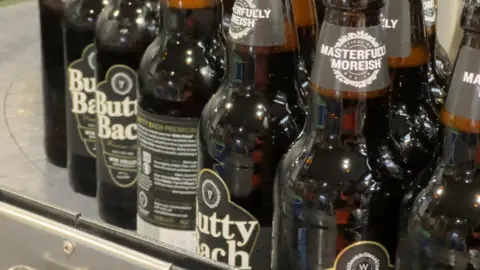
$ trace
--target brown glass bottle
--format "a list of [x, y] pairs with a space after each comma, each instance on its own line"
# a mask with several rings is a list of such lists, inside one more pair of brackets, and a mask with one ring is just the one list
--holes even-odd
[[443, 126], [443, 144], [441, 158], [428, 185], [413, 200], [413, 205], [404, 215], [407, 220], [407, 228], [401, 232], [397, 258], [399, 269], [478, 269], [478, 251], [480, 247], [479, 235], [480, 231], [479, 223], [480, 209], [480, 185], [479, 181], [480, 171], [480, 119], [479, 110], [480, 100], [478, 90], [480, 79], [480, 24], [478, 20], [480, 13], [480, 1], [466, 1], [461, 20], [461, 25], [464, 30], [464, 34], [457, 57], [445, 105], [441, 113], [441, 122]]
[[[380, 10], [384, 4], [383, 0], [362, 1], [358, 0], [343, 1], [325, 0], [326, 11], [319, 38], [308, 98], [308, 120], [304, 131], [282, 160], [277, 171], [274, 198], [275, 211], [274, 222], [273, 270], [328, 269], [344, 269], [350, 263], [350, 269], [357, 269], [359, 262], [363, 261], [369, 269], [377, 269], [381, 263], [383, 269], [393, 269], [384, 246], [388, 239], [379, 239], [374, 232], [369, 233], [369, 212], [372, 207], [370, 200], [371, 193], [379, 184], [374, 177], [381, 168], [370, 166], [369, 160], [378, 158], [378, 148], [388, 133], [389, 78], [386, 51], [380, 17]], [[385, 214], [389, 211], [390, 205], [376, 205], [383, 208]], [[375, 260], [368, 260], [367, 251]]]
[[231, 18], [233, 10], [233, 7], [235, 0], [223, 0], [223, 30], [225, 35], [228, 36], [228, 33], [231, 22]]
[[[236, 0], [235, 5], [241, 6], [245, 9], [234, 9], [229, 33], [227, 73], [218, 91], [207, 104], [200, 119], [198, 134], [198, 152], [199, 170], [197, 193], [197, 254], [243, 269], [270, 269], [272, 215], [273, 209], [273, 182], [276, 169], [279, 160], [299, 133], [304, 124], [304, 110], [299, 91], [300, 86], [296, 80], [299, 52], [296, 31], [292, 16], [293, 12], [284, 0]], [[253, 16], [263, 16], [254, 23]], [[243, 231], [247, 227], [248, 232]]]
[[[323, 23], [325, 12], [325, 5], [324, 5], [322, 0], [315, 0], [316, 9], [317, 15], [318, 25], [321, 25]], [[319, 28], [318, 30], [320, 30]]]
[[[216, 52], [225, 52], [217, 46], [225, 47], [222, 30], [222, 5], [220, 0], [162, 0], [164, 22], [155, 42], [150, 45], [143, 57], [139, 70], [138, 116], [137, 120], [139, 157], [138, 176], [138, 205], [137, 228], [138, 233], [195, 253], [196, 184], [197, 178], [197, 153], [196, 137], [198, 121], [204, 106], [218, 89], [224, 72], [223, 65], [225, 55]], [[156, 208], [161, 205], [171, 210], [164, 211]], [[174, 186], [167, 185], [173, 177], [175, 182]], [[167, 148], [173, 144], [177, 144], [172, 151]]]
[[436, 0], [422, 0], [423, 4], [425, 27], [428, 41], [429, 53], [430, 55], [428, 63], [428, 85], [430, 94], [438, 112], [440, 112], [445, 100], [448, 81], [451, 70], [451, 63], [444, 49], [438, 41], [436, 33], [436, 16], [437, 18]]
[[[297, 28], [297, 33], [298, 37], [300, 54], [298, 70], [299, 72], [299, 81], [302, 85], [302, 90], [305, 92], [308, 85], [310, 73], [315, 55], [315, 49], [318, 31], [318, 25], [315, 0], [290, 0], [292, 4], [293, 13], [295, 24]], [[306, 96], [306, 93], [302, 94]]]
[[[379, 149], [379, 156], [375, 159], [369, 160], [369, 165], [379, 164], [382, 168], [375, 177], [382, 183], [372, 194], [371, 201], [376, 205], [389, 205], [391, 209], [387, 213], [383, 213], [383, 208], [372, 208], [369, 223], [370, 228], [379, 237], [383, 239], [388, 237], [389, 241], [384, 244], [389, 251], [392, 259], [397, 245], [398, 234], [397, 230], [402, 200], [407, 193], [412, 190], [415, 185], [427, 182], [431, 174], [421, 173], [435, 161], [434, 157], [439, 148], [438, 131], [438, 117], [429, 92], [427, 83], [429, 52], [424, 27], [422, 0], [405, 0], [399, 1], [387, 0], [383, 20], [387, 42], [387, 52], [389, 56], [389, 64], [391, 87], [390, 96], [389, 135]], [[388, 27], [393, 25], [393, 20], [399, 20], [395, 27]]]
[[104, 1], [92, 0], [67, 0], [65, 4], [64, 38], [65, 50], [65, 66], [67, 70], [67, 89], [66, 102], [67, 124], [68, 158], [68, 171], [70, 184], [74, 191], [89, 196], [96, 196], [96, 143], [95, 134], [96, 130], [95, 97], [96, 84], [95, 79], [95, 59], [94, 34], [96, 19], [104, 6]]
[[42, 85], [44, 116], [44, 144], [47, 160], [53, 164], [62, 167], [66, 167], [67, 159], [65, 105], [65, 73], [63, 47], [62, 19], [64, 10], [64, 2], [61, 0], [39, 0], [39, 9], [41, 44], [42, 74]]
[[97, 130], [96, 138], [97, 170], [97, 194], [100, 216], [104, 221], [123, 228], [136, 229], [136, 215], [137, 149], [136, 145], [137, 137], [136, 117], [137, 109], [136, 94], [138, 87], [136, 71], [139, 67], [142, 56], [157, 31], [146, 22], [155, 22], [148, 17], [153, 13], [143, 0], [114, 0], [103, 9], [98, 18], [95, 33], [96, 59], [96, 66], [95, 70], [97, 86], [96, 98]]

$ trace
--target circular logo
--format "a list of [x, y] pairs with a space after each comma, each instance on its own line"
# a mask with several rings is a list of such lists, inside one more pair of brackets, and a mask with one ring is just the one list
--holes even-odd
[[339, 38], [334, 47], [341, 49], [341, 53], [337, 59], [337, 54], [331, 61], [331, 66], [336, 79], [345, 84], [358, 88], [366, 87], [374, 82], [383, 64], [382, 59], [386, 55], [385, 45], [377, 42], [375, 38], [368, 33], [363, 31], [358, 31], [356, 32], [352, 32]]
[[138, 203], [140, 207], [145, 208], [146, 208], [146, 207], [148, 203], [148, 198], [145, 192], [144, 191], [140, 191], [138, 195]]
[[93, 51], [88, 55], [87, 59], [89, 67], [93, 70], [95, 70], [95, 62], [96, 58], [95, 60], [96, 53], [97, 52]]
[[113, 75], [111, 81], [111, 86], [114, 92], [121, 95], [125, 95], [129, 93], [132, 90], [133, 86], [133, 80], [126, 74], [122, 72], [120, 72]]
[[380, 262], [378, 258], [377, 258], [373, 255], [367, 252], [359, 254], [358, 254], [351, 259], [348, 263], [346, 269], [347, 270], [379, 270], [380, 268]]
[[201, 191], [202, 191], [203, 202], [204, 201], [206, 205], [212, 209], [216, 208], [219, 204], [221, 198], [221, 194], [219, 189], [215, 183], [212, 180], [208, 179], [203, 182]]
[[[257, 19], [251, 16], [256, 11], [258, 11], [257, 6], [253, 2], [253, 0], [238, 0], [240, 1], [235, 1], [232, 14], [232, 21], [231, 25], [229, 29], [229, 35], [234, 39], [239, 39], [249, 34], [254, 27]], [[237, 21], [241, 22], [243, 23], [237, 23]]]

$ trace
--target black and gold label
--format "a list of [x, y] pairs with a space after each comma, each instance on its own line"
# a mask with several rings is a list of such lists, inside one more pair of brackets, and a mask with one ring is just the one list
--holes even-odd
[[98, 166], [97, 170], [101, 174], [110, 176], [101, 178], [112, 182], [113, 185], [124, 188], [132, 187], [136, 183], [137, 165], [137, 160], [136, 156], [137, 150], [137, 127], [136, 120], [137, 112], [136, 93], [138, 86], [136, 72], [128, 66], [122, 65], [114, 65], [107, 71], [105, 81], [98, 83], [96, 94], [97, 132], [97, 156], [103, 166]]
[[209, 169], [202, 169], [198, 175], [197, 198], [198, 205], [197, 208], [196, 227], [197, 241], [197, 253], [205, 257], [231, 265], [239, 269], [269, 269], [270, 265], [271, 247], [271, 228], [261, 227], [259, 221], [251, 214], [243, 208], [232, 201], [230, 196], [230, 192], [226, 183], [217, 173]]
[[69, 147], [72, 152], [79, 155], [84, 156], [96, 157], [96, 139], [95, 135], [96, 117], [95, 90], [96, 92], [95, 67], [95, 49], [94, 44], [89, 44], [83, 51], [81, 58], [70, 63], [68, 67], [67, 79], [67, 83], [69, 95], [67, 95], [67, 109], [69, 141]]
[[394, 266], [391, 264], [389, 255], [385, 247], [384, 247], [378, 243], [370, 241], [362, 241], [353, 244], [349, 246], [342, 250], [336, 258], [334, 264], [332, 268], [328, 268], [327, 270], [385, 270], [394, 269]]

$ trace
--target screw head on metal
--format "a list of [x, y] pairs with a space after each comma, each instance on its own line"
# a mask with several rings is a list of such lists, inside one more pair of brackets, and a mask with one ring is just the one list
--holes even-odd
[[75, 247], [74, 243], [73, 243], [69, 241], [65, 241], [63, 244], [63, 249], [65, 253], [69, 255], [73, 253]]

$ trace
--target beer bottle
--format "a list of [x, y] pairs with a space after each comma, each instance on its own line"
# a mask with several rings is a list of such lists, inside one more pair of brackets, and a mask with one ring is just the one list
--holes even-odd
[[[382, 141], [388, 136], [389, 75], [384, 33], [381, 26], [380, 11], [384, 4], [384, 0], [350, 0], [346, 1], [324, 0], [326, 11], [317, 45], [316, 56], [311, 76], [307, 123], [304, 130], [280, 163], [274, 187], [273, 255], [272, 270], [327, 269], [393, 269], [384, 241], [368, 233], [369, 209], [373, 207], [369, 199], [373, 189], [382, 184], [375, 178], [381, 168], [370, 166], [369, 160], [383, 158], [378, 155]], [[387, 212], [391, 205], [376, 205]]]
[[63, 48], [62, 20], [64, 9], [64, 2], [61, 0], [39, 0], [39, 9], [41, 44], [42, 74], [42, 84], [44, 115], [44, 144], [47, 160], [53, 164], [62, 167], [66, 167], [67, 153], [66, 140], [65, 99], [65, 74]]
[[96, 142], [95, 135], [96, 131], [95, 94], [96, 85], [95, 78], [95, 58], [94, 33], [96, 18], [104, 6], [104, 2], [96, 0], [66, 0], [65, 7], [64, 35], [65, 53], [65, 66], [67, 70], [67, 94], [66, 98], [68, 157], [68, 171], [70, 184], [75, 192], [90, 196], [96, 196]]
[[145, 54], [139, 69], [138, 125], [138, 202], [137, 233], [195, 252], [195, 235], [197, 164], [197, 152], [196, 137], [198, 121], [204, 106], [219, 87], [223, 73], [222, 62], [226, 55], [214, 55], [212, 48], [218, 44], [224, 45], [222, 29], [222, 6], [220, 0], [162, 0], [164, 8], [163, 27], [156, 39], [162, 42], [152, 42]]
[[136, 143], [137, 135], [136, 116], [137, 112], [136, 93], [138, 86], [136, 71], [139, 66], [143, 53], [152, 40], [154, 35], [152, 29], [147, 23], [149, 19], [147, 14], [152, 14], [144, 0], [115, 0], [108, 4], [99, 15], [96, 25], [95, 35], [96, 57], [96, 65], [95, 70], [97, 85], [96, 98], [97, 130], [96, 138], [97, 172], [97, 193], [100, 216], [107, 222], [124, 228], [135, 229], [136, 225], [136, 209], [137, 151]]
[[[420, 174], [431, 165], [439, 146], [438, 135], [438, 117], [429, 92], [427, 82], [428, 63], [429, 55], [425, 32], [422, 0], [403, 0], [399, 1], [387, 0], [384, 10], [383, 25], [385, 29], [386, 41], [391, 83], [389, 117], [390, 132], [379, 148], [379, 159], [369, 159], [369, 165], [381, 168], [376, 176], [381, 185], [372, 191], [369, 221], [369, 230], [374, 233], [373, 240], [377, 241], [381, 240], [389, 252], [391, 258], [395, 258], [398, 235], [398, 225], [401, 207], [404, 196], [417, 184], [427, 182], [431, 174]], [[390, 210], [386, 211], [383, 205], [388, 205]]]
[[197, 216], [196, 221], [197, 253], [201, 255], [241, 269], [270, 269], [273, 199], [273, 182], [277, 164], [304, 125], [305, 109], [298, 90], [300, 86], [295, 78], [297, 73], [299, 52], [295, 25], [292, 16], [293, 12], [288, 0], [235, 0], [229, 33], [227, 74], [219, 89], [206, 105], [199, 122], [198, 139], [198, 161], [199, 171], [197, 189]]
[[480, 113], [478, 109], [480, 105], [478, 85], [480, 81], [480, 23], [478, 19], [480, 12], [480, 0], [469, 0], [464, 7], [461, 20], [461, 25], [464, 30], [464, 35], [458, 53], [451, 80], [445, 105], [442, 110], [440, 119], [443, 126], [443, 143], [441, 159], [428, 185], [416, 196], [412, 209], [408, 214], [408, 227], [400, 237], [398, 257], [398, 269], [479, 269], [478, 256], [480, 229], [478, 219], [480, 212], [480, 185], [479, 181], [480, 169]]
[[228, 36], [228, 33], [231, 22], [231, 18], [233, 9], [234, 1], [236, 0], [223, 0], [223, 29], [225, 36]]
[[428, 63], [428, 85], [431, 96], [437, 110], [440, 111], [446, 96], [446, 89], [448, 81], [449, 71], [447, 72], [451, 65], [448, 56], [438, 40], [436, 34], [436, 0], [423, 0], [424, 19], [427, 37], [428, 39], [429, 55], [430, 55]]
[[325, 12], [325, 7], [323, 3], [323, 0], [315, 0], [316, 11], [317, 15], [318, 25], [321, 25], [323, 23]]
[[315, 55], [315, 47], [318, 30], [318, 25], [315, 0], [290, 0], [292, 4], [293, 14], [295, 23], [297, 30], [300, 54], [298, 70], [299, 70], [299, 80], [302, 85], [303, 95], [305, 95], [307, 91], [306, 90], [309, 81], [310, 73]]

